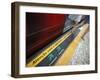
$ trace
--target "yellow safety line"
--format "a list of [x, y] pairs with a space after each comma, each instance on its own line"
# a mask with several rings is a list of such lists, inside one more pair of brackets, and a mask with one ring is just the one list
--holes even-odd
[[35, 67], [37, 65], [45, 58], [58, 46], [69, 36], [71, 35], [71, 32], [69, 32], [67, 33], [53, 44], [41, 53], [35, 58], [32, 60], [27, 64], [25, 65], [28, 67]]
[[81, 37], [86, 33], [88, 28], [88, 24], [85, 24], [83, 27], [82, 31], [78, 34], [78, 35], [69, 46], [64, 52], [63, 54], [58, 60], [55, 65], [57, 66], [58, 65], [68, 65], [70, 61], [71, 60], [74, 53], [77, 47], [81, 40]]

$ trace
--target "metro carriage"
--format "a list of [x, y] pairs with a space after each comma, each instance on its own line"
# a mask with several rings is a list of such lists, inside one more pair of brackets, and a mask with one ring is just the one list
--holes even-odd
[[40, 13], [26, 13], [26, 57], [29, 58], [31, 56], [35, 54], [35, 52], [36, 52], [42, 48], [47, 45], [54, 40], [59, 36], [61, 35], [63, 30], [65, 21], [67, 16], [64, 14], [56, 14]]

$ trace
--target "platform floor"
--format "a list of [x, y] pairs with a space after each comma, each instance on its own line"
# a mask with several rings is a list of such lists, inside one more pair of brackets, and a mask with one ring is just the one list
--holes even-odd
[[[88, 24], [85, 24], [83, 27], [80, 28], [81, 32], [78, 34], [78, 36], [73, 40], [72, 43], [69, 45], [69, 47], [64, 51], [63, 55], [58, 59], [58, 61], [55, 63], [55, 66], [61, 66], [61, 65], [70, 65], [70, 64], [86, 64], [86, 62], [89, 63], [89, 61], [88, 60], [90, 59], [88, 58], [90, 56], [85, 54], [89, 54], [89, 48], [86, 48], [89, 47], [89, 35], [88, 35], [89, 33], [87, 33], [88, 32]], [[84, 59], [88, 59], [88, 60], [86, 60], [86, 62], [83, 63], [83, 61], [85, 61]], [[83, 36], [85, 36], [83, 37]], [[76, 59], [78, 59], [76, 60]], [[85, 34], [85, 35], [84, 34]], [[87, 56], [88, 56], [88, 57]]]
[[89, 62], [90, 58], [89, 60], [89, 32], [88, 32], [81, 41], [78, 46], [77, 49], [76, 49], [71, 61], [70, 60], [69, 64], [74, 65], [88, 64], [89, 64], [90, 60]]

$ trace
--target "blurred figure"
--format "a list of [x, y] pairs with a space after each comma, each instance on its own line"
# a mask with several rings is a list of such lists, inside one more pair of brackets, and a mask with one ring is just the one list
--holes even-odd
[[83, 26], [81, 25], [88, 24], [89, 24], [89, 15], [69, 15], [69, 19], [71, 19], [74, 23], [74, 25], [72, 25], [72, 33], [78, 28]]
[[[79, 15], [79, 14], [70, 14], [67, 19], [66, 17], [65, 25], [63, 30], [63, 32], [66, 32], [68, 30], [72, 28], [74, 28], [75, 29], [77, 24], [78, 25], [85, 17], [84, 15]], [[73, 29], [72, 30], [73, 31]], [[74, 27], [75, 27], [75, 28]]]
[[84, 15], [75, 15], [71, 14], [70, 16], [69, 14], [69, 19], [71, 20], [76, 24], [80, 22], [82, 20], [83, 16]]

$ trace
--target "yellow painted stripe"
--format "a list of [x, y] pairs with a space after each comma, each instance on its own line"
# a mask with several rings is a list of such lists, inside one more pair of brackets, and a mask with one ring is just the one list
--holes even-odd
[[41, 55], [39, 55], [28, 63], [26, 66], [29, 67], [35, 67], [37, 65], [45, 58], [58, 46], [69, 36], [71, 35], [71, 32], [69, 32], [67, 33], [58, 40], [53, 44], [41, 53], [39, 54]]
[[71, 59], [72, 59], [72, 55], [73, 56], [76, 49], [81, 40], [81, 37], [87, 32], [88, 28], [88, 24], [85, 24], [83, 27], [83, 28], [79, 34], [78, 35], [69, 46], [64, 52], [63, 54], [58, 60], [55, 65], [68, 65]]

